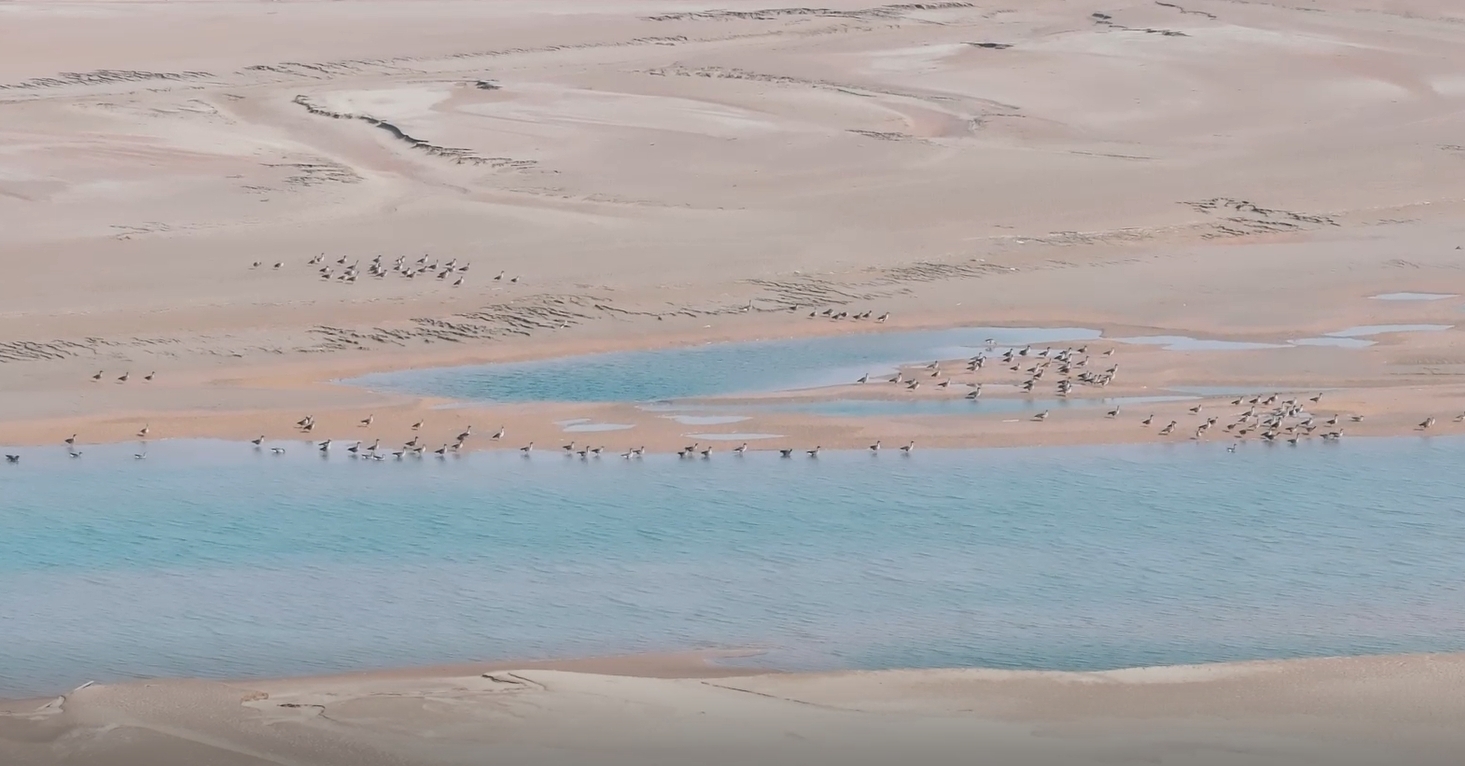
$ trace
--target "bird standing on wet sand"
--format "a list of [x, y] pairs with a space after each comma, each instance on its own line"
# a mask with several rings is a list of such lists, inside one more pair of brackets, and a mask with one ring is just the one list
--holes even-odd
[[1045, 421], [1048, 417], [1050, 411], [1044, 410], [1046, 411], [1041, 412], [1034, 416], [1033, 416], [1032, 420], [1036, 422], [1040, 422]]
[[103, 376], [104, 371], [99, 370], [96, 374], [92, 376], [92, 381], [100, 381]]
[[138, 437], [145, 438], [149, 432], [150, 428], [147, 424], [138, 432]]
[[145, 382], [151, 382], [154, 378], [156, 373], [155, 372], [151, 372], [144, 377]]
[[506, 432], [506, 427], [501, 426], [501, 428], [491, 436], [491, 440], [501, 440], [505, 436]]
[[1418, 425], [1418, 430], [1426, 430], [1430, 428], [1434, 425], [1435, 421], [1435, 417], [1428, 417]]
[[130, 377], [130, 372], [126, 372], [121, 376], [117, 380], [118, 382], [123, 383], [127, 382]]
[[358, 422], [360, 427], [369, 427], [373, 424], [374, 420], [374, 414], [370, 414], [370, 415]]
[[71, 436], [64, 440], [64, 443], [70, 446], [75, 444], [77, 438], [77, 434], [73, 433]]

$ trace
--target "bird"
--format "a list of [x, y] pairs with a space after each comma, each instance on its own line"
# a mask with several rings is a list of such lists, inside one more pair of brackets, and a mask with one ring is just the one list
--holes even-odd
[[506, 431], [506, 427], [501, 426], [501, 428], [491, 436], [491, 440], [501, 440], [505, 435]]
[[1309, 401], [1314, 403], [1318, 403], [1323, 396], [1323, 392], [1316, 395], [1317, 396], [1310, 397]]
[[78, 436], [75, 433], [63, 441], [68, 445], [74, 445]]
[[493, 281], [502, 281], [506, 273], [507, 272], [501, 271], [498, 275], [493, 278]]
[[144, 381], [150, 382], [153, 380], [156, 373], [155, 372], [151, 372], [144, 377]]
[[104, 371], [99, 370], [96, 374], [92, 376], [92, 381], [99, 381], [103, 377]]
[[274, 269], [279, 269], [283, 266], [283, 262], [276, 262], [273, 266]]
[[118, 382], [124, 383], [128, 381], [130, 377], [130, 372], [127, 372], [118, 378]]
[[444, 457], [448, 449], [448, 445], [444, 444], [433, 453], [440, 457]]
[[1235, 453], [1237, 450], [1237, 444], [1233, 443], [1227, 446], [1227, 453]]
[[524, 446], [520, 448], [520, 452], [527, 456], [531, 452], [533, 448], [534, 443], [532, 441]]
[[8, 463], [14, 464], [20, 462], [20, 455], [8, 454], [5, 456]]
[[424, 421], [419, 420], [418, 422], [414, 423], [410, 428], [415, 431], [420, 429], [424, 425]]
[[708, 446], [703, 449], [700, 452], [701, 457], [705, 459], [710, 458], [710, 454], [713, 448], [712, 446]]
[[915, 443], [912, 439], [907, 445], [901, 447], [901, 452], [906, 455], [913, 453], [915, 447]]
[[1116, 418], [1120, 413], [1120, 407], [1116, 407], [1106, 413], [1106, 417], [1111, 418]]
[[146, 437], [149, 431], [149, 426], [145, 424], [145, 425], [138, 433], [138, 437]]
[[748, 444], [745, 442], [738, 447], [733, 450], [734, 453], [738, 455], [742, 455], [746, 452], [748, 448]]
[[354, 455], [358, 453], [362, 444], [358, 440], [355, 444], [348, 448], [348, 452]]
[[68, 452], [70, 458], [79, 458], [82, 456], [82, 452], [73, 449]]
[[141, 453], [135, 453], [133, 456], [135, 460], [144, 460], [147, 456], [146, 451]]
[[574, 450], [575, 441], [574, 443], [573, 441], [568, 444], [562, 445], [562, 449], [566, 455], [571, 454]]
[[878, 439], [875, 443], [869, 446], [869, 450], [873, 453], [877, 453], [881, 448], [881, 443]]
[[790, 458], [794, 451], [792, 448], [779, 449], [781, 458]]
[[1435, 417], [1428, 417], [1418, 425], [1418, 430], [1426, 430], [1430, 428], [1434, 425], [1435, 421]]
[[366, 417], [359, 422], [360, 427], [370, 427], [374, 421], [374, 413]]
[[285, 454], [285, 449], [281, 447], [272, 447], [271, 452], [276, 455], [280, 455]]
[[329, 450], [332, 440], [328, 439], [318, 444], [318, 449], [322, 452], [326, 452]]
[[857, 379], [856, 383], [860, 384], [864, 384], [868, 382], [869, 378], [869, 374], [867, 373]]
[[1032, 420], [1037, 422], [1041, 422], [1046, 420], [1050, 412], [1046, 410], [1033, 416]]
[[806, 450], [807, 455], [812, 458], [817, 458], [822, 448], [822, 447], [816, 445], [816, 447], [810, 450]]
[[1142, 421], [1142, 425], [1147, 426], [1151, 425], [1153, 423], [1154, 415], [1150, 414], [1149, 416]]

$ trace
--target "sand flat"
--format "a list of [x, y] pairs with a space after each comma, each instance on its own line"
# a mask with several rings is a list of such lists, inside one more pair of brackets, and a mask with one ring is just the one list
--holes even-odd
[[968, 764], [974, 751], [1001, 763], [1364, 764], [1387, 760], [1418, 765], [1454, 763], [1461, 743], [1458, 688], [1464, 680], [1459, 656], [1416, 656], [1310, 660], [1098, 673], [1061, 673], [942, 670], [707, 678], [612, 675], [541, 668], [401, 672], [315, 679], [229, 683], [170, 681], [82, 688], [44, 705], [12, 703], [0, 715], [0, 756], [15, 764], [183, 764], [200, 758], [223, 764], [459, 764], [491, 756], [496, 763], [747, 763], [805, 764], [818, 762]]

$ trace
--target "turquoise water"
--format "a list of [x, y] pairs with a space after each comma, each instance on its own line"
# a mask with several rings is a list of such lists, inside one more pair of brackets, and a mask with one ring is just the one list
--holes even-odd
[[347, 382], [380, 390], [401, 391], [459, 399], [511, 402], [528, 401], [621, 401], [636, 402], [704, 396], [773, 391], [851, 383], [864, 374], [891, 373], [901, 364], [970, 357], [987, 349], [986, 340], [993, 340], [997, 348], [1049, 344], [1060, 346], [1101, 337], [1099, 331], [1076, 328], [1004, 328], [982, 327], [929, 331], [874, 333], [799, 339], [716, 344], [649, 351], [609, 353], [530, 362], [461, 367], [367, 375]]
[[579, 460], [555, 454], [474, 454], [459, 458], [377, 462], [318, 455], [301, 443], [279, 458], [234, 443], [153, 442], [147, 461], [132, 461], [133, 446], [90, 447], [75, 461], [59, 450], [26, 449], [21, 465], [0, 465], [0, 696], [52, 692], [82, 682], [165, 675], [262, 676], [481, 659], [534, 658], [712, 647], [763, 647], [760, 663], [787, 668], [867, 668], [946, 665], [1076, 669], [1292, 656], [1465, 649], [1465, 439], [1402, 438], [1282, 447], [1247, 444], [1233, 455], [1212, 444], [826, 454], [786, 461], [766, 452], [701, 460]]
[[746, 406], [748, 410], [793, 412], [836, 417], [904, 416], [947, 416], [1034, 413], [1046, 410], [1128, 407], [1140, 408], [1149, 404], [1193, 400], [1193, 396], [1143, 396], [1106, 398], [1088, 397], [1057, 397], [1035, 398], [985, 397], [968, 401], [962, 394], [969, 389], [963, 388], [953, 390], [952, 399], [839, 399], [818, 401], [774, 403]]

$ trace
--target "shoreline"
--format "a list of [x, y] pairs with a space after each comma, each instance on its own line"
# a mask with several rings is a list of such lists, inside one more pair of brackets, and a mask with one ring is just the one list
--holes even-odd
[[1399, 663], [1411, 660], [1444, 660], [1465, 663], [1465, 651], [1342, 655], [1317, 655], [1194, 662], [1169, 665], [1140, 665], [1088, 670], [1062, 670], [1039, 668], [1003, 668], [976, 666], [892, 667], [868, 669], [792, 670], [758, 666], [719, 665], [717, 661], [749, 659], [763, 655], [763, 650], [725, 650], [709, 649], [516, 661], [509, 660], [475, 661], [360, 669], [320, 674], [216, 678], [200, 676], [152, 677], [102, 682], [86, 681], [63, 691], [19, 697], [0, 697], [0, 714], [17, 711], [31, 704], [46, 705], [84, 688], [143, 686], [198, 681], [247, 688], [265, 688], [304, 684], [325, 685], [409, 679], [440, 679], [523, 670], [536, 670], [645, 679], [727, 679], [772, 676], [791, 678], [834, 678], [907, 673], [960, 673], [999, 679], [1044, 678], [1075, 681], [1128, 678], [1175, 682], [1219, 677], [1251, 670], [1350, 662]]
[[[403, 357], [373, 353], [368, 361], [344, 357], [284, 363], [246, 375], [194, 373], [153, 382], [125, 384], [168, 393], [183, 390], [206, 397], [220, 387], [298, 400], [300, 404], [233, 408], [223, 403], [188, 409], [104, 409], [80, 415], [1, 419], [6, 445], [41, 449], [75, 432], [78, 444], [111, 444], [141, 441], [136, 432], [145, 425], [150, 438], [213, 438], [244, 441], [264, 436], [270, 441], [349, 441], [416, 434], [406, 426], [424, 420], [423, 439], [434, 449], [470, 424], [487, 433], [504, 425], [509, 433], [501, 443], [474, 438], [464, 449], [516, 448], [533, 441], [538, 449], [573, 441], [617, 450], [644, 446], [648, 452], [675, 452], [694, 440], [697, 433], [717, 430], [672, 422], [644, 408], [652, 402], [491, 402], [375, 390], [345, 381], [373, 374], [569, 359], [604, 354], [703, 347], [718, 344], [981, 328], [1073, 328], [1063, 321], [1037, 325], [958, 321], [935, 311], [877, 327], [807, 319], [728, 331], [621, 337], [613, 341], [574, 341], [530, 348], [524, 342]], [[830, 449], [861, 449], [879, 439], [888, 447], [915, 441], [919, 446], [942, 448], [1140, 443], [1156, 440], [1151, 429], [1136, 428], [1128, 419], [1106, 419], [1100, 407], [1065, 407], [1068, 402], [1171, 396], [1177, 401], [1135, 404], [1134, 413], [1154, 414], [1160, 424], [1174, 418], [1183, 430], [1191, 406], [1223, 407], [1236, 397], [1187, 393], [1174, 388], [1204, 387], [1295, 393], [1327, 391], [1327, 400], [1318, 410], [1343, 416], [1364, 415], [1364, 422], [1346, 422], [1347, 433], [1366, 436], [1401, 436], [1419, 432], [1418, 423], [1435, 417], [1430, 433], [1465, 432], [1452, 418], [1465, 408], [1465, 382], [1439, 381], [1437, 374], [1400, 382], [1374, 377], [1354, 381], [1283, 371], [1266, 376], [1270, 389], [1248, 382], [1261, 376], [1214, 373], [1237, 360], [1257, 367], [1259, 360], [1292, 354], [1349, 366], [1405, 348], [1451, 340], [1452, 332], [1386, 335], [1367, 348], [1292, 347], [1250, 350], [1180, 351], [1112, 339], [1125, 332], [1179, 333], [1171, 328], [1103, 328], [1099, 339], [1045, 344], [1060, 348], [1084, 345], [1117, 353], [1104, 363], [1124, 361], [1127, 381], [1105, 388], [1080, 387], [1074, 396], [991, 394], [985, 400], [1059, 402], [1052, 419], [1032, 425], [1024, 412], [953, 414], [885, 413], [863, 417], [784, 412], [749, 412], [734, 432], [778, 434], [780, 438], [749, 442], [749, 450], [820, 446]], [[961, 394], [907, 393], [874, 382], [867, 386], [844, 385], [674, 399], [713, 410], [773, 403], [813, 404], [857, 400], [932, 402], [946, 399], [959, 406]], [[557, 425], [575, 419], [632, 425], [620, 432], [576, 434]], [[1296, 333], [1192, 337], [1266, 343]], [[105, 380], [74, 388], [83, 399], [100, 389], [104, 396], [125, 386]], [[308, 435], [290, 425], [304, 413], [315, 414], [320, 426]], [[913, 378], [923, 373], [919, 364], [900, 368]], [[355, 426], [369, 415], [375, 420], [369, 430]], [[1444, 397], [1458, 401], [1447, 406], [1434, 401]], [[714, 444], [722, 452], [738, 443]]]

